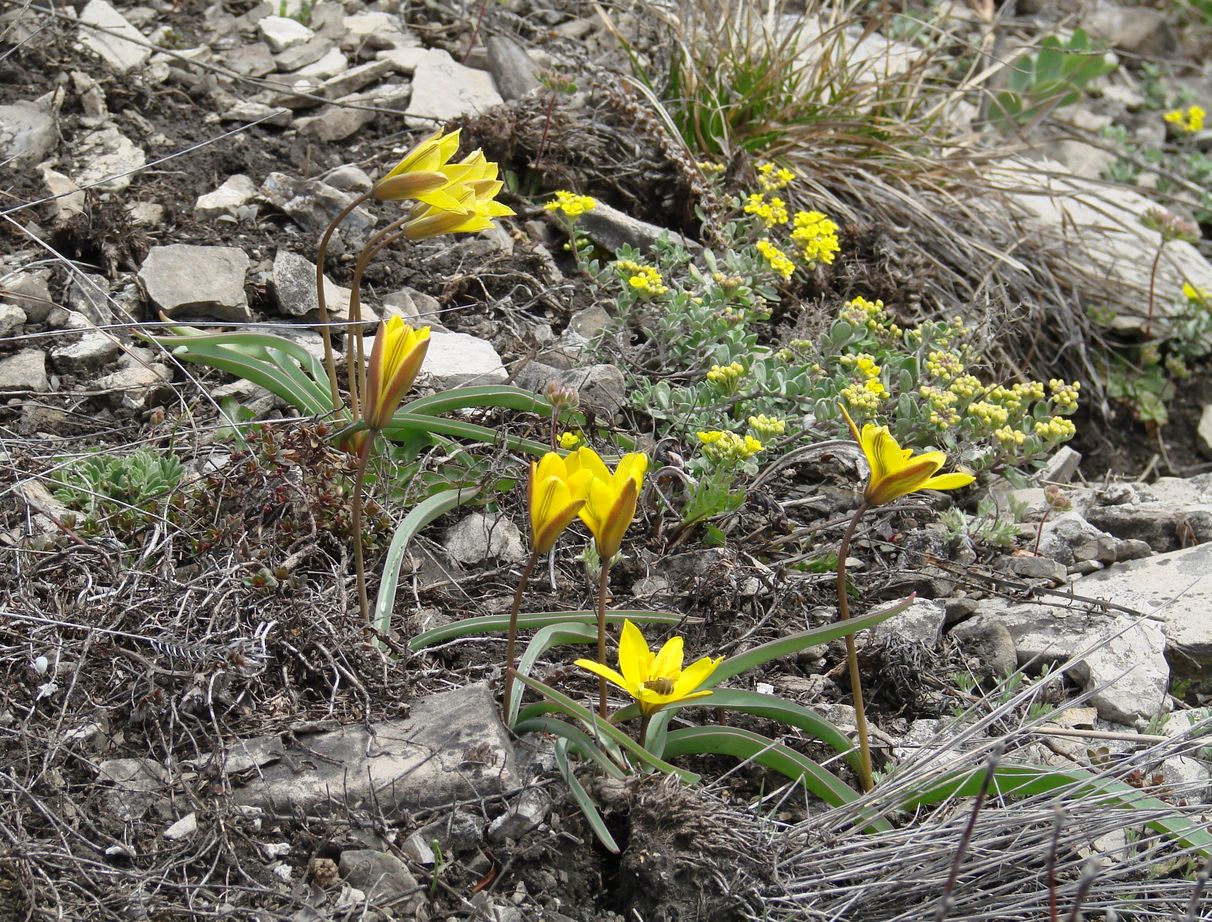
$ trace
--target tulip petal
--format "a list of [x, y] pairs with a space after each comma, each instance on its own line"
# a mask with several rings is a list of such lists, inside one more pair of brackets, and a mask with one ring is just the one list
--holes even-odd
[[622, 689], [634, 697], [639, 690], [638, 686], [630, 685], [622, 675], [615, 670], [609, 667], [591, 660], [582, 658], [575, 661], [574, 665], [593, 673]]
[[638, 627], [628, 619], [625, 619], [619, 642], [619, 667], [626, 681], [630, 684], [624, 687], [637, 688], [649, 678], [652, 655], [647, 643]]
[[698, 688], [715, 670], [723, 660], [723, 657], [712, 658], [708, 657], [703, 657], [686, 668], [681, 674], [675, 684], [674, 692], [678, 697], [682, 697]]
[[922, 489], [944, 490], [957, 489], [971, 484], [976, 479], [973, 475], [962, 472], [956, 472], [934, 476], [925, 482]]
[[658, 677], [673, 676], [681, 671], [684, 655], [683, 649], [684, 645], [683, 637], [675, 635], [667, 640], [656, 655], [652, 667], [651, 674]]

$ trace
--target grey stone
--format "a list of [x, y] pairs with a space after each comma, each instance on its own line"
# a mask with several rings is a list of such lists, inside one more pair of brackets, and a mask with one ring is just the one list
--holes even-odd
[[578, 228], [596, 244], [611, 253], [626, 245], [642, 250], [649, 250], [664, 237], [691, 250], [697, 250], [701, 248], [698, 244], [673, 231], [634, 218], [603, 202], [599, 201], [594, 208], [579, 218]]
[[1162, 619], [1170, 662], [1176, 673], [1190, 675], [1212, 666], [1212, 560], [1212, 545], [1205, 544], [1129, 562], [1119, 563], [1102, 571], [1083, 578], [1074, 584], [1074, 591], [1084, 596], [1105, 599], [1138, 611], [1154, 614]]
[[[260, 36], [274, 53], [280, 53], [308, 42], [314, 37], [314, 31], [296, 20], [286, 17], [274, 15], [262, 18], [257, 25]], [[322, 50], [316, 57], [316, 60], [323, 54]]]
[[505, 382], [508, 376], [500, 357], [491, 343], [468, 334], [433, 331], [421, 374], [422, 378], [430, 381], [435, 388], [442, 390], [465, 384], [480, 385], [500, 384]]
[[429, 325], [432, 331], [447, 332], [439, 322], [442, 314], [440, 303], [432, 296], [414, 289], [406, 287], [395, 292], [389, 293], [383, 296], [383, 313], [384, 319], [394, 316], [399, 316], [413, 327]]
[[49, 205], [53, 212], [53, 219], [56, 225], [61, 226], [76, 216], [84, 213], [86, 201], [85, 194], [70, 178], [48, 166], [44, 165], [41, 170], [43, 181], [49, 194], [55, 197]]
[[456, 809], [448, 814], [425, 825], [411, 834], [400, 848], [407, 858], [424, 866], [433, 866], [435, 862], [433, 844], [435, 839], [444, 855], [451, 855], [475, 848], [482, 840], [483, 821], [478, 815], [462, 809]]
[[257, 42], [248, 44], [242, 44], [223, 53], [221, 59], [224, 66], [240, 75], [252, 77], [261, 77], [274, 73], [276, 69], [275, 63], [271, 53], [265, 44]]
[[551, 808], [552, 802], [550, 795], [543, 789], [535, 787], [526, 789], [508, 811], [495, 819], [489, 826], [487, 835], [490, 841], [499, 843], [509, 839], [518, 840], [541, 825]]
[[169, 780], [168, 772], [160, 763], [147, 759], [121, 758], [102, 761], [98, 767], [97, 782], [111, 786], [103, 793], [103, 802], [112, 817], [124, 822], [131, 822], [142, 818], [152, 806], [162, 798], [162, 793]]
[[[67, 291], [67, 306], [70, 311], [83, 315], [96, 325], [103, 326], [113, 322], [114, 314], [110, 301], [111, 297], [108, 280], [103, 276], [96, 274], [79, 271], [73, 273]], [[60, 326], [68, 320], [68, 315], [60, 310], [49, 316], [46, 320]]]
[[342, 877], [352, 886], [364, 892], [365, 898], [373, 902], [386, 902], [407, 893], [412, 893], [417, 904], [424, 898], [419, 891], [416, 879], [400, 859], [391, 854], [371, 849], [354, 849], [341, 852], [339, 866]]
[[74, 150], [76, 162], [79, 166], [72, 177], [80, 187], [94, 186], [104, 191], [120, 192], [128, 188], [133, 178], [133, 172], [146, 164], [145, 152], [111, 124], [91, 132], [79, 139]]
[[[280, 248], [275, 256], [271, 274], [271, 285], [279, 310], [283, 313], [291, 316], [318, 319], [318, 303], [315, 280], [315, 263], [299, 255]], [[348, 318], [351, 290], [336, 285], [324, 276], [326, 306], [332, 318]]]
[[1057, 585], [1065, 582], [1067, 575], [1067, 569], [1066, 565], [1047, 557], [1026, 555], [1006, 555], [1001, 560], [1002, 565], [1008, 572], [1025, 579], [1043, 579]]
[[444, 49], [401, 48], [379, 51], [376, 58], [391, 61], [401, 72], [412, 75], [413, 91], [407, 110], [406, 123], [414, 127], [430, 128], [436, 123], [455, 122], [480, 114], [495, 106], [503, 104], [503, 100], [497, 91], [489, 74], [459, 64]]
[[1166, 22], [1166, 13], [1161, 10], [1143, 6], [1123, 7], [1113, 3], [1106, 3], [1093, 10], [1087, 11], [1082, 18], [1082, 25], [1092, 38], [1098, 39], [1113, 47], [1130, 53], [1153, 57], [1168, 55], [1177, 49], [1177, 38]]
[[330, 41], [325, 38], [315, 37], [275, 55], [275, 63], [278, 71], [294, 73], [302, 68], [316, 63], [324, 59], [326, 55], [335, 50]]
[[[279, 172], [271, 172], [260, 187], [260, 194], [271, 204], [283, 211], [304, 231], [321, 233], [333, 218], [353, 200], [354, 196], [339, 191], [319, 181], [303, 179]], [[346, 240], [355, 247], [363, 244], [375, 226], [375, 217], [360, 205], [348, 215], [334, 236], [334, 240]], [[330, 252], [338, 252], [331, 245]]]
[[520, 99], [542, 86], [537, 73], [537, 67], [521, 45], [508, 36], [502, 35], [490, 35], [487, 40], [488, 66], [496, 85], [503, 99], [509, 101]]
[[350, 165], [345, 165], [332, 170], [322, 177], [324, 183], [343, 192], [362, 193], [369, 191], [373, 186], [373, 180], [365, 171], [356, 166]]
[[46, 392], [51, 388], [46, 368], [46, 355], [39, 349], [25, 349], [0, 359], [0, 393], [25, 392]]
[[[300, 747], [286, 746], [278, 735], [231, 743], [228, 747], [235, 758], [248, 751], [252, 765], [260, 765], [258, 776], [233, 794], [237, 804], [306, 812], [371, 808], [389, 815], [399, 810], [414, 810], [458, 801], [492, 796], [519, 786], [509, 736], [499, 719], [499, 706], [486, 684], [480, 683], [412, 700], [410, 718], [373, 724], [368, 728], [360, 724], [299, 738]], [[229, 760], [228, 772], [240, 764], [239, 758]]]
[[257, 188], [251, 178], [244, 174], [231, 175], [216, 191], [198, 197], [194, 209], [195, 217], [201, 219], [212, 219], [222, 217], [237, 217], [240, 209], [251, 201], [257, 194]]
[[51, 273], [50, 269], [24, 269], [15, 271], [0, 278], [0, 299], [21, 309], [29, 323], [43, 323], [55, 305], [49, 289], [49, 281]]
[[138, 277], [153, 304], [171, 318], [178, 319], [185, 317], [243, 322], [252, 321], [244, 285], [249, 263], [247, 255], [240, 248], [198, 246], [183, 244], [153, 246], [138, 273]]
[[109, 334], [96, 328], [87, 318], [77, 312], [71, 312], [69, 320], [64, 326], [66, 330], [77, 331], [81, 334], [72, 341], [59, 340], [49, 353], [54, 368], [61, 373], [77, 374], [95, 371], [114, 360], [122, 352], [119, 343]]
[[1109, 564], [1117, 559], [1119, 540], [1094, 526], [1074, 510], [1048, 518], [1040, 531], [1039, 554], [1067, 567], [1088, 560], [1095, 560]]
[[343, 50], [352, 51], [365, 47], [376, 50], [420, 46], [420, 40], [415, 34], [404, 28], [401, 19], [392, 13], [377, 11], [369, 11], [343, 17], [343, 34], [341, 38], [341, 46]]
[[290, 125], [294, 116], [290, 109], [280, 106], [272, 106], [253, 101], [234, 101], [219, 112], [220, 121], [233, 121], [243, 123], [261, 122], [267, 125], [278, 127], [286, 127]]
[[89, 75], [80, 71], [72, 71], [71, 75], [74, 88], [78, 96], [83, 110], [86, 123], [94, 126], [109, 115], [103, 91], [98, 83]]
[[448, 554], [459, 563], [467, 565], [483, 563], [493, 558], [508, 562], [519, 562], [527, 558], [526, 544], [517, 526], [504, 515], [491, 516], [477, 511], [463, 518], [446, 532], [443, 545]]
[[395, 70], [389, 62], [375, 60], [349, 69], [324, 81], [320, 89], [321, 95], [328, 99], [339, 99], [361, 90], [370, 85], [379, 83]]
[[99, 392], [111, 394], [111, 402], [127, 409], [142, 409], [151, 404], [159, 403], [171, 395], [172, 369], [156, 360], [153, 350], [129, 346], [119, 360], [117, 369], [97, 379], [94, 386]]
[[946, 615], [945, 606], [939, 602], [925, 599], [915, 599], [906, 610], [872, 628], [872, 638], [879, 642], [893, 644], [914, 643], [933, 648], [941, 638]]
[[958, 624], [949, 631], [948, 636], [968, 659], [969, 669], [981, 679], [997, 679], [1013, 673], [1018, 667], [1017, 650], [1012, 636], [1005, 626], [994, 618], [979, 615]]
[[295, 76], [304, 79], [326, 81], [346, 71], [349, 66], [348, 58], [337, 48], [331, 48], [318, 60], [294, 71]]
[[162, 836], [170, 841], [174, 841], [186, 838], [196, 832], [198, 827], [196, 812], [191, 812], [175, 822], [163, 831]]
[[1164, 552], [1176, 549], [1188, 544], [1212, 540], [1212, 475], [1203, 474], [1190, 478], [1163, 477], [1150, 485], [1113, 485], [1106, 492], [1101, 503], [1090, 507], [1086, 513], [1087, 521], [1118, 538], [1145, 540], [1155, 551]]
[[1068, 484], [1077, 472], [1082, 458], [1082, 454], [1068, 446], [1061, 446], [1046, 462], [1037, 475], [1038, 482], [1043, 483]]
[[27, 169], [44, 160], [54, 151], [58, 141], [58, 134], [53, 110], [41, 101], [18, 101], [12, 104], [0, 106], [0, 161], [8, 161], [9, 170]]
[[139, 31], [105, 0], [91, 0], [80, 12], [79, 18], [81, 25], [77, 33], [80, 43], [103, 59], [115, 72], [124, 73], [143, 64], [152, 53], [150, 44]]
[[321, 141], [330, 142], [340, 141], [353, 136], [375, 120], [378, 113], [369, 108], [326, 105], [312, 115], [296, 119], [295, 125], [300, 135]]
[[1212, 458], [1212, 404], [1203, 406], [1196, 431], [1197, 445], [1201, 453], [1206, 457]]
[[6, 337], [19, 327], [23, 326], [27, 321], [26, 313], [19, 307], [13, 304], [5, 303], [0, 303], [0, 338]]

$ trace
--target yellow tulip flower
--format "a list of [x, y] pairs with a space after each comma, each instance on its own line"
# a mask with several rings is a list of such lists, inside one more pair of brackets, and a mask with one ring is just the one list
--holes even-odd
[[410, 388], [420, 370], [429, 345], [430, 327], [414, 329], [397, 316], [380, 323], [367, 367], [367, 388], [363, 417], [370, 430], [381, 430], [389, 424], [406, 391]]
[[575, 665], [591, 672], [624, 690], [639, 703], [642, 713], [647, 717], [667, 705], [711, 695], [711, 690], [698, 690], [724, 659], [704, 657], [683, 670], [683, 637], [671, 637], [654, 655], [640, 631], [630, 620], [625, 620], [619, 646], [619, 671], [587, 659], [577, 659]]
[[648, 458], [642, 453], [627, 454], [620, 461], [612, 474], [597, 453], [588, 447], [582, 447], [566, 458], [569, 473], [587, 469], [592, 475], [587, 501], [578, 514], [594, 536], [597, 553], [604, 562], [608, 562], [619, 550], [623, 536], [634, 518], [639, 493], [648, 464]]
[[550, 551], [558, 537], [577, 516], [586, 501], [593, 476], [587, 469], [569, 471], [565, 459], [555, 452], [549, 452], [538, 462], [531, 461], [529, 480], [529, 506], [531, 525], [532, 546], [535, 553], [544, 554]]
[[423, 204], [416, 206], [403, 227], [404, 236], [412, 241], [448, 233], [478, 232], [492, 226], [491, 218], [514, 215], [514, 210], [494, 200], [504, 184], [497, 179], [498, 165], [487, 160], [481, 150], [468, 155], [459, 165], [465, 171], [447, 191], [456, 199], [456, 208]]
[[374, 184], [372, 195], [379, 200], [416, 200], [432, 207], [455, 211], [460, 211], [459, 199], [452, 192], [461, 190], [460, 184], [473, 171], [471, 165], [448, 163], [458, 148], [460, 134], [458, 130], [444, 135], [441, 129], [419, 143], [390, 171]]
[[960, 472], [935, 475], [947, 459], [943, 451], [933, 451], [914, 456], [911, 449], [902, 449], [887, 427], [865, 424], [861, 433], [843, 405], [841, 410], [856, 442], [860, 445], [870, 469], [870, 474], [863, 498], [868, 506], [881, 506], [910, 493], [925, 489], [943, 490], [956, 489], [973, 483], [974, 475]]

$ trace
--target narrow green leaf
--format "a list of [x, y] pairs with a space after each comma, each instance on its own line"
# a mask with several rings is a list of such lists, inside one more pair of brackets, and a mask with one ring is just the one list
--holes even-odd
[[566, 740], [559, 740], [555, 748], [556, 763], [573, 796], [597, 838], [607, 850], [614, 854], [620, 854], [620, 849], [605, 824], [593, 800], [577, 778], [567, 759], [566, 751], [567, 745]]
[[[585, 644], [596, 643], [597, 637], [596, 625], [565, 622], [546, 627], [537, 632], [519, 659], [516, 670], [519, 675], [529, 675], [538, 658], [554, 646], [576, 643]], [[515, 683], [511, 690], [511, 700], [506, 703], [506, 726], [512, 726], [516, 720], [521, 700], [521, 687]]]
[[332, 410], [315, 404], [313, 397], [307, 390], [298, 388], [292, 380], [284, 377], [276, 366], [267, 361], [250, 358], [240, 353], [228, 351], [218, 352], [204, 348], [192, 348], [178, 356], [197, 364], [203, 364], [229, 373], [258, 385], [282, 398], [301, 412], [310, 415], [322, 415]]
[[388, 438], [395, 439], [400, 437], [400, 432], [417, 431], [446, 435], [492, 445], [503, 445], [513, 450], [541, 456], [551, 450], [549, 444], [503, 433], [491, 428], [459, 420], [451, 420], [429, 415], [397, 412], [383, 432]]
[[610, 776], [620, 780], [626, 777], [626, 773], [612, 761], [585, 731], [567, 721], [545, 716], [540, 716], [517, 722], [512, 728], [517, 735], [538, 732], [550, 733], [565, 739], [574, 745], [576, 751], [595, 762]]
[[824, 645], [834, 640], [874, 626], [905, 610], [912, 603], [914, 596], [910, 597], [884, 609], [846, 620], [836, 621], [830, 624], [775, 640], [738, 655], [726, 658], [702, 686], [709, 689], [731, 677], [754, 669], [776, 659], [795, 654], [814, 646]]
[[474, 489], [462, 490], [448, 490], [433, 495], [417, 504], [400, 523], [395, 531], [386, 556], [378, 594], [374, 604], [373, 621], [378, 631], [384, 634], [388, 633], [399, 581], [400, 572], [407, 546], [416, 533], [440, 516], [473, 498], [479, 492]]
[[701, 779], [698, 774], [676, 767], [654, 756], [617, 727], [593, 713], [570, 698], [543, 683], [528, 676], [516, 675], [517, 680], [544, 696], [560, 707], [565, 713], [578, 719], [601, 735], [608, 737], [642, 762], [659, 771], [675, 775], [688, 784], [697, 784]]
[[[825, 802], [836, 807], [851, 803], [861, 798], [859, 793], [817, 763], [784, 745], [759, 734], [737, 728], [715, 726], [678, 729], [668, 733], [664, 754], [669, 758], [693, 754], [717, 754], [728, 755], [741, 760], [751, 760], [772, 769], [797, 782]], [[885, 819], [872, 822], [869, 828], [880, 831], [890, 831], [892, 827]]]
[[511, 409], [521, 412], [531, 412], [546, 416], [551, 414], [551, 403], [535, 393], [518, 387], [502, 385], [459, 387], [415, 399], [401, 406], [398, 411], [411, 415], [438, 415], [461, 409], [490, 406]]
[[[461, 637], [485, 633], [504, 632], [508, 629], [509, 615], [492, 615], [465, 619], [417, 634], [409, 641], [409, 649], [415, 651]], [[578, 610], [537, 613], [520, 613], [518, 619], [518, 630], [533, 630], [564, 622], [596, 625], [597, 613], [593, 611]], [[627, 618], [639, 625], [677, 625], [686, 620], [685, 616], [675, 613], [647, 611], [606, 611], [606, 621], [610, 624], [620, 624]]]

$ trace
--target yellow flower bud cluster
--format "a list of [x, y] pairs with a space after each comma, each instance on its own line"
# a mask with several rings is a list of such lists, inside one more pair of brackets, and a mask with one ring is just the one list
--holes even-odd
[[789, 217], [785, 202], [777, 196], [771, 197], [768, 201], [762, 193], [750, 193], [743, 210], [747, 214], [753, 214], [760, 218], [768, 229], [788, 223]]
[[1191, 370], [1181, 356], [1170, 352], [1166, 357], [1164, 361], [1165, 366], [1170, 375], [1177, 380], [1183, 380], [1191, 377]]
[[714, 176], [721, 175], [725, 172], [726, 168], [724, 164], [714, 161], [700, 161], [696, 163], [697, 168], [706, 176]]
[[926, 368], [928, 372], [938, 378], [949, 381], [963, 375], [966, 367], [961, 357], [956, 352], [936, 350], [927, 355]]
[[653, 266], [639, 263], [632, 260], [619, 260], [614, 264], [618, 270], [628, 275], [628, 284], [642, 295], [651, 297], [665, 294], [669, 291], [658, 269]]
[[948, 389], [961, 399], [972, 399], [984, 390], [982, 383], [974, 376], [965, 374], [955, 379], [950, 385]]
[[775, 272], [781, 275], [785, 280], [790, 278], [795, 270], [795, 265], [782, 250], [777, 247], [769, 238], [763, 238], [756, 243], [756, 248]]
[[1026, 438], [1026, 434], [1020, 430], [1014, 429], [1008, 426], [1004, 426], [993, 431], [994, 438], [1005, 448], [1023, 446]]
[[847, 303], [841, 314], [842, 318], [848, 322], [857, 326], [864, 326], [872, 333], [883, 333], [895, 338], [900, 338], [902, 331], [893, 321], [886, 311], [882, 300], [871, 301], [861, 296], [857, 296]]
[[784, 435], [786, 428], [784, 420], [760, 414], [748, 417], [748, 424], [758, 436], [768, 439]]
[[1206, 112], [1202, 107], [1196, 104], [1192, 104], [1185, 109], [1181, 108], [1169, 111], [1164, 114], [1164, 120], [1168, 123], [1174, 125], [1180, 130], [1186, 133], [1196, 133], [1203, 129]]
[[781, 190], [785, 188], [796, 179], [796, 174], [787, 168], [776, 168], [775, 164], [768, 162], [760, 163], [757, 169], [759, 186], [766, 192], [772, 192]]
[[836, 255], [841, 250], [837, 235], [838, 225], [819, 211], [800, 211], [795, 214], [794, 227], [791, 236], [792, 240], [802, 248], [801, 255], [805, 263], [811, 266], [817, 263], [832, 264]]
[[567, 431], [560, 434], [558, 441], [559, 447], [565, 450], [571, 450], [576, 448], [582, 444], [582, 438], [576, 433]]
[[742, 276], [736, 275], [726, 275], [721, 272], [717, 271], [712, 273], [712, 280], [723, 290], [730, 293], [735, 291], [744, 285], [745, 280]]
[[1076, 430], [1075, 426], [1072, 421], [1064, 417], [1055, 416], [1048, 420], [1035, 423], [1034, 430], [1036, 434], [1047, 441], [1063, 441], [1072, 438]]
[[1069, 384], [1060, 379], [1050, 379], [1048, 385], [1054, 404], [1061, 409], [1072, 411], [1077, 409], [1080, 389], [1080, 382]]
[[734, 361], [725, 366], [713, 365], [706, 375], [708, 381], [730, 392], [734, 390], [737, 384], [745, 372], [744, 366], [739, 362]]
[[764, 449], [762, 442], [753, 436], [747, 435], [743, 437], [731, 431], [712, 430], [714, 431], [700, 431], [696, 434], [703, 446], [704, 453], [713, 460], [720, 463], [734, 464], [748, 459]]
[[1009, 418], [1009, 411], [1003, 406], [985, 401], [976, 401], [969, 405], [966, 412], [970, 416], [977, 420], [987, 428], [993, 428], [1005, 425]]
[[593, 210], [597, 203], [595, 199], [589, 196], [579, 195], [567, 190], [556, 190], [554, 199], [546, 203], [544, 207], [546, 211], [553, 212], [558, 211], [568, 218], [576, 218], [589, 211]]
[[854, 367], [862, 374], [865, 379], [879, 378], [881, 372], [881, 368], [875, 361], [873, 356], [868, 353], [861, 353], [853, 356], [843, 356], [841, 360], [843, 365], [849, 365]]
[[883, 384], [877, 379], [870, 379], [862, 383], [851, 384], [841, 390], [840, 395], [851, 407], [871, 412], [878, 410], [881, 400], [887, 396], [887, 391]]

